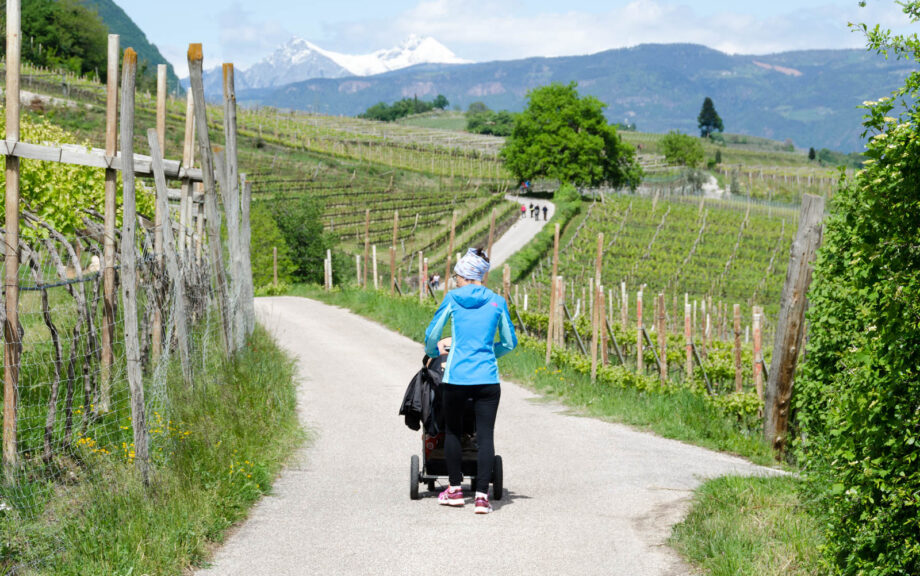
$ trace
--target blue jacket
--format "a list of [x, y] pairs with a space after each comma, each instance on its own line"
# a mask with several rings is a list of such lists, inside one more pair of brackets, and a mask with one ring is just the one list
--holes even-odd
[[[499, 383], [499, 374], [496, 359], [516, 348], [517, 339], [505, 299], [483, 286], [470, 284], [448, 292], [425, 332], [425, 349], [428, 356], [435, 358], [439, 355], [437, 345], [447, 321], [451, 320], [452, 345], [444, 366], [443, 383], [462, 385], [493, 384]], [[499, 331], [500, 341], [495, 341], [495, 331]]]

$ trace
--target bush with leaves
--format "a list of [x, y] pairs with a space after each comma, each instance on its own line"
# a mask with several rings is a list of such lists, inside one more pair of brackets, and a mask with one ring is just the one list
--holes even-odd
[[274, 275], [273, 250], [277, 249], [278, 277], [279, 283], [286, 284], [290, 282], [294, 268], [294, 264], [290, 256], [290, 249], [281, 231], [268, 208], [261, 204], [253, 204], [250, 215], [251, 231], [251, 254], [253, 281], [254, 287], [259, 288], [273, 283]]
[[[807, 356], [794, 398], [799, 436], [798, 447], [808, 475], [808, 486], [826, 520], [828, 558], [836, 574], [889, 576], [920, 574], [920, 247], [920, 107], [920, 72], [913, 72], [893, 97], [863, 104], [868, 112], [864, 122], [869, 138], [865, 167], [839, 189], [815, 268], [808, 317], [810, 328]], [[871, 49], [920, 61], [920, 40], [917, 36], [893, 37], [887, 32], [862, 26]], [[905, 2], [904, 9], [914, 23], [920, 20], [920, 2]], [[905, 101], [908, 108], [895, 111]]]
[[683, 165], [691, 168], [695, 168], [701, 165], [705, 157], [705, 153], [702, 145], [699, 139], [687, 134], [684, 134], [678, 131], [671, 131], [661, 139], [659, 146], [668, 164]]
[[303, 195], [274, 201], [271, 205], [272, 215], [289, 249], [289, 256], [293, 266], [291, 275], [294, 280], [303, 282], [322, 283], [324, 276], [324, 267], [323, 262], [327, 248], [332, 249], [333, 238], [323, 233], [322, 207], [318, 202], [308, 196]]

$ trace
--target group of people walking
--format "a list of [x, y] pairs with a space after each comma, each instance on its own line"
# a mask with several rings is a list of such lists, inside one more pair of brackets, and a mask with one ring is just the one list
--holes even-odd
[[[541, 206], [538, 204], [530, 203], [529, 205], [530, 217], [536, 220], [540, 219]], [[521, 213], [521, 218], [525, 218], [528, 210], [528, 206], [522, 204], [520, 209]], [[542, 207], [542, 213], [544, 222], [547, 220], [548, 209], [545, 203]]]

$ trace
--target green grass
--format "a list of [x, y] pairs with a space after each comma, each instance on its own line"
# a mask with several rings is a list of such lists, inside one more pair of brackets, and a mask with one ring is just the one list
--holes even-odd
[[761, 478], [724, 477], [707, 482], [697, 491], [692, 508], [687, 518], [675, 528], [670, 543], [711, 576], [813, 576], [827, 573], [821, 563], [821, 547], [823, 542], [819, 523], [806, 509], [799, 497], [798, 480], [793, 477]]
[[[541, 343], [521, 337], [521, 344], [515, 352], [501, 359], [500, 368], [503, 377], [536, 390], [594, 417], [627, 424], [643, 430], [715, 450], [741, 455], [759, 464], [768, 465], [773, 463], [772, 451], [762, 440], [759, 432], [746, 429], [703, 396], [688, 389], [676, 387], [663, 391], [642, 391], [620, 386], [600, 386], [591, 383], [589, 376], [564, 367], [548, 369], [544, 366], [545, 352]], [[290, 290], [290, 295], [305, 296], [343, 307], [376, 321], [420, 343], [435, 309], [434, 299], [430, 299], [423, 305], [418, 303], [417, 296], [393, 297], [384, 292], [365, 291], [345, 288], [327, 292], [315, 285], [297, 285]]]
[[[4, 556], [15, 558], [14, 564], [33, 565], [25, 574], [83, 575], [179, 574], [206, 561], [214, 542], [220, 542], [228, 528], [244, 517], [249, 507], [269, 489], [283, 462], [304, 438], [295, 411], [294, 363], [279, 349], [264, 328], [258, 328], [238, 357], [199, 377], [192, 388], [186, 388], [173, 365], [169, 380], [170, 424], [163, 428], [153, 454], [155, 462], [149, 487], [144, 487], [136, 474], [131, 460], [116, 452], [100, 454], [77, 448], [69, 482], [53, 486], [53, 497], [45, 503], [43, 512], [29, 519], [8, 514], [0, 519]], [[150, 423], [151, 430], [160, 424], [155, 417]], [[11, 567], [0, 565], [0, 573]]]

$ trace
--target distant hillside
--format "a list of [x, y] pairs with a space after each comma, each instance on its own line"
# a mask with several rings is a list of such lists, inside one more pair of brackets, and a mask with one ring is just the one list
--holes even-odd
[[155, 45], [150, 43], [142, 29], [112, 0], [79, 0], [86, 6], [97, 11], [103, 21], [108, 27], [111, 33], [120, 34], [121, 51], [128, 47], [132, 47], [138, 53], [139, 66], [143, 66], [146, 60], [147, 66], [146, 74], [156, 76], [156, 68], [158, 64], [167, 64], [167, 83], [170, 90], [174, 90], [178, 84], [178, 78], [171, 64], [164, 58]]
[[727, 131], [782, 140], [791, 139], [797, 146], [834, 149], [848, 152], [861, 150], [861, 111], [857, 108], [863, 101], [887, 95], [914, 66], [908, 62], [889, 61], [862, 50], [831, 50], [790, 52], [771, 55], [730, 55], [698, 45], [675, 44], [671, 45], [645, 45], [584, 56], [530, 59], [458, 65], [426, 64], [375, 76], [311, 80], [274, 89], [243, 91], [237, 95], [242, 102], [336, 114], [357, 115], [379, 101], [391, 102], [407, 97], [431, 98], [440, 93], [464, 109], [473, 101], [483, 101], [493, 109], [522, 110], [528, 90], [548, 83], [578, 81], [581, 93], [592, 94], [609, 105], [606, 112], [609, 121], [634, 123], [643, 132], [664, 132], [674, 129], [697, 134], [696, 119], [705, 96], [712, 97]]

